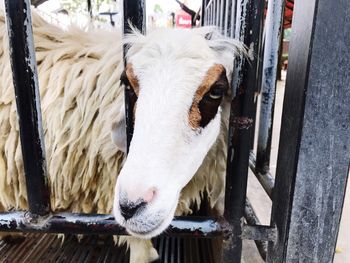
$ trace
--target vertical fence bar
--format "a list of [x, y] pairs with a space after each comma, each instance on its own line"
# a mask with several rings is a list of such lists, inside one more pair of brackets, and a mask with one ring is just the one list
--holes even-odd
[[205, 26], [206, 25], [210, 24], [211, 10], [211, 6], [209, 2], [206, 7], [206, 16], [205, 14], [206, 18], [206, 22]]
[[230, 24], [230, 18], [231, 14], [230, 12], [232, 4], [232, 0], [227, 0], [225, 6], [224, 28], [224, 35], [227, 36], [228, 36], [229, 30], [227, 29], [229, 29], [231, 25]]
[[210, 16], [209, 14], [208, 24], [206, 25], [211, 25], [212, 24], [211, 20], [212, 22], [212, 2], [210, 1], [208, 5], [209, 10], [211, 10], [209, 12]]
[[281, 32], [282, 34], [284, 7], [285, 0], [270, 0], [268, 3], [268, 7], [266, 21], [266, 31], [264, 52], [263, 71], [261, 95], [260, 117], [258, 139], [257, 151], [256, 168], [258, 172], [263, 173], [269, 170], [269, 169], [272, 135], [273, 117], [276, 85], [277, 85], [277, 73], [280, 43], [282, 37]]
[[227, 5], [226, 1], [227, 2], [226, 0], [222, 0], [220, 4], [221, 4], [220, 7], [220, 16], [219, 21], [220, 19], [219, 24], [220, 31], [222, 34], [226, 31], [224, 31], [224, 25], [223, 27], [225, 20], [225, 12], [224, 14], [226, 3]]
[[215, 24], [218, 28], [219, 27], [220, 21], [220, 12], [221, 0], [215, 0], [216, 5], [216, 9], [215, 20], [216, 21]]
[[350, 6], [348, 1], [311, 0], [309, 1], [297, 0], [295, 4], [292, 29], [293, 32], [289, 52], [289, 61], [282, 118], [281, 133], [276, 175], [276, 185], [273, 198], [272, 223], [276, 225], [278, 232], [278, 240], [274, 243], [270, 242], [268, 248], [268, 262], [311, 262], [324, 263], [333, 261], [339, 225], [349, 169], [350, 150], [350, 91], [349, 86], [350, 80], [349, 69], [350, 61], [349, 42], [350, 28], [344, 19], [349, 18]]
[[87, 7], [90, 18], [91, 20], [93, 18], [92, 7], [92, 5], [91, 0], [87, 0]]
[[[250, 53], [252, 54], [250, 62], [251, 66], [254, 70], [251, 71], [252, 75], [248, 76], [249, 81], [249, 85], [253, 85], [257, 95], [260, 89], [259, 85], [261, 84], [262, 75], [261, 74], [261, 70], [260, 66], [262, 65], [261, 60], [262, 60], [261, 51], [263, 43], [262, 38], [263, 35], [264, 21], [265, 0], [255, 0], [254, 3], [253, 10], [252, 29], [252, 43], [253, 43], [250, 47]], [[254, 112], [253, 119], [256, 120], [257, 104], [257, 98], [254, 101]], [[251, 149], [255, 148], [254, 147], [254, 138], [251, 142]], [[255, 134], [255, 124], [252, 129], [253, 129], [253, 134]]]
[[207, 16], [208, 17], [206, 25], [210, 25], [211, 17], [211, 2], [210, 0], [207, 6], [208, 9]]
[[[145, 34], [146, 32], [146, 16], [145, 12], [146, 12], [145, 0], [123, 0], [123, 35], [131, 31], [129, 24], [130, 23], [135, 27], [142, 33]], [[126, 86], [125, 88], [125, 109], [126, 123], [127, 145], [127, 152], [129, 148], [132, 137], [133, 131], [133, 109], [130, 108], [130, 104], [129, 93]], [[127, 52], [127, 46], [123, 46], [124, 61], [124, 65], [126, 65], [125, 57]]]
[[45, 154], [44, 140], [40, 104], [40, 96], [38, 82], [31, 17], [30, 0], [5, 0], [7, 26], [9, 37], [9, 42], [11, 63], [13, 75], [13, 80], [16, 97], [17, 111], [19, 120], [20, 136], [27, 190], [29, 211], [32, 219], [38, 216], [44, 216], [50, 212], [50, 204]]
[[216, 25], [216, 12], [217, 4], [217, 0], [213, 0], [213, 9], [212, 24], [215, 25]]
[[[224, 262], [240, 262], [242, 246], [242, 242], [241, 238], [243, 218], [245, 205], [248, 168], [250, 151], [253, 139], [253, 133], [255, 110], [254, 96], [256, 89], [257, 58], [252, 57], [249, 64], [245, 59], [238, 61], [234, 70], [234, 80], [232, 85], [235, 90], [234, 94], [235, 98], [232, 102], [230, 119], [227, 172], [226, 180], [225, 203], [225, 211], [224, 216], [229, 221], [233, 228], [233, 233], [229, 240], [224, 243], [223, 258]], [[236, 37], [243, 42], [249, 47], [251, 52], [258, 49], [261, 39], [261, 31], [263, 11], [264, 0], [242, 0], [236, 4], [240, 7], [237, 11]]]
[[210, 14], [211, 16], [210, 11], [210, 7], [208, 4], [205, 8], [205, 11], [206, 9], [204, 20], [205, 18], [205, 22], [204, 26], [208, 25], [210, 20]]
[[212, 16], [211, 25], [215, 25], [215, 21], [216, 7], [216, 0], [213, 0], [212, 3]]
[[216, 24], [215, 20], [216, 22], [216, 0], [213, 0], [212, 5], [213, 10], [212, 11], [212, 19], [211, 24], [214, 25]]
[[204, 26], [206, 24], [205, 21], [206, 17], [207, 17], [206, 13], [207, 11], [206, 6], [207, 8], [207, 0], [202, 0], [201, 9], [201, 26]]
[[235, 33], [236, 23], [237, 7], [237, 1], [239, 0], [232, 0], [231, 10], [230, 14], [231, 12], [230, 24], [231, 26], [229, 36], [233, 38], [236, 36]]

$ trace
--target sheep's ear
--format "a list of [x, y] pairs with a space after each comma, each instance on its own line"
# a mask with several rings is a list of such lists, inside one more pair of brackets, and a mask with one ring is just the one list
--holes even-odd
[[114, 122], [112, 125], [112, 135], [111, 133], [112, 140], [116, 146], [119, 150], [125, 153], [126, 151], [126, 130], [125, 125], [126, 127], [125, 118], [123, 118], [118, 122]]

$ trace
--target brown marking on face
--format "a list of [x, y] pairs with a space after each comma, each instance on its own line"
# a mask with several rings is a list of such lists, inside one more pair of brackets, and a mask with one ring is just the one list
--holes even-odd
[[189, 123], [192, 129], [194, 130], [198, 129], [200, 125], [201, 115], [199, 110], [198, 103], [197, 104], [194, 100], [190, 109], [189, 116]]
[[196, 130], [200, 127], [205, 127], [216, 114], [219, 106], [221, 102], [221, 99], [211, 100], [207, 99], [207, 95], [213, 87], [215, 83], [221, 82], [222, 88], [227, 90], [228, 86], [228, 82], [226, 76], [225, 68], [220, 64], [214, 64], [207, 72], [201, 84], [196, 91], [194, 97], [192, 105], [189, 112], [189, 123], [192, 129]]
[[133, 68], [131, 63], [128, 63], [126, 66], [125, 70], [126, 76], [130, 84], [131, 88], [133, 88], [137, 96], [139, 95], [139, 85], [138, 80], [135, 74], [134, 73]]
[[135, 121], [135, 116], [137, 101], [139, 93], [139, 85], [138, 80], [135, 74], [134, 73], [133, 68], [131, 63], [128, 63], [125, 68], [125, 69], [120, 78], [121, 82], [126, 86], [125, 93], [126, 91], [129, 99], [129, 105], [132, 111], [131, 112], [133, 120], [133, 124]]

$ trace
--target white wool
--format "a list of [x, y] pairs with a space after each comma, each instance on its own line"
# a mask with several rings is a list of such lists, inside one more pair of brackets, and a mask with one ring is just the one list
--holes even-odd
[[[52, 210], [91, 213], [110, 213], [112, 209], [115, 182], [124, 159], [124, 154], [115, 147], [111, 140], [111, 127], [113, 123], [119, 123], [124, 114], [121, 107], [125, 96], [118, 80], [123, 69], [122, 57], [121, 32], [113, 31], [91, 30], [87, 32], [73, 27], [65, 31], [47, 23], [33, 11], [33, 25], [36, 55], [38, 70], [48, 173]], [[0, 180], [0, 210], [19, 209], [27, 209], [25, 182], [19, 136], [19, 130], [9, 57], [8, 40], [3, 12], [1, 12], [0, 19]], [[177, 210], [176, 215], [191, 214], [193, 205], [199, 206], [203, 193], [207, 191], [211, 207], [216, 207], [222, 214], [225, 184], [226, 150], [229, 105], [227, 101], [223, 107], [222, 130], [217, 140], [194, 177], [182, 191]], [[209, 27], [193, 30], [194, 34], [211, 35], [212, 39], [208, 40], [209, 46], [216, 50], [219, 56], [230, 54], [230, 59], [223, 62], [225, 67], [232, 69], [232, 55], [243, 50], [238, 42], [226, 39], [219, 39], [215, 30]], [[156, 253], [149, 241], [141, 241], [134, 238], [119, 237], [118, 242], [120, 244], [128, 240], [131, 251], [131, 262], [147, 262], [156, 258]], [[144, 37], [137, 32], [126, 38], [124, 42], [134, 46], [143, 45]]]

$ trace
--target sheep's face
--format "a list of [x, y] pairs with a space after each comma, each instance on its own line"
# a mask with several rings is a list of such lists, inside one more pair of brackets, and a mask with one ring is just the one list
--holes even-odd
[[[190, 31], [176, 31], [172, 30], [154, 33], [142, 38], [142, 42], [135, 41], [129, 50], [128, 63], [122, 78], [123, 82], [128, 86], [131, 103], [134, 114], [134, 131], [127, 159], [118, 177], [115, 191], [114, 214], [117, 222], [126, 227], [127, 231], [132, 235], [147, 238], [157, 235], [167, 228], [173, 217], [176, 209], [181, 190], [193, 177], [208, 152], [216, 140], [220, 131], [222, 98], [228, 91], [229, 86], [225, 67], [215, 51], [208, 44], [208, 40], [201, 34]], [[116, 141], [119, 133], [114, 131]], [[232, 55], [229, 61], [232, 63]]]

